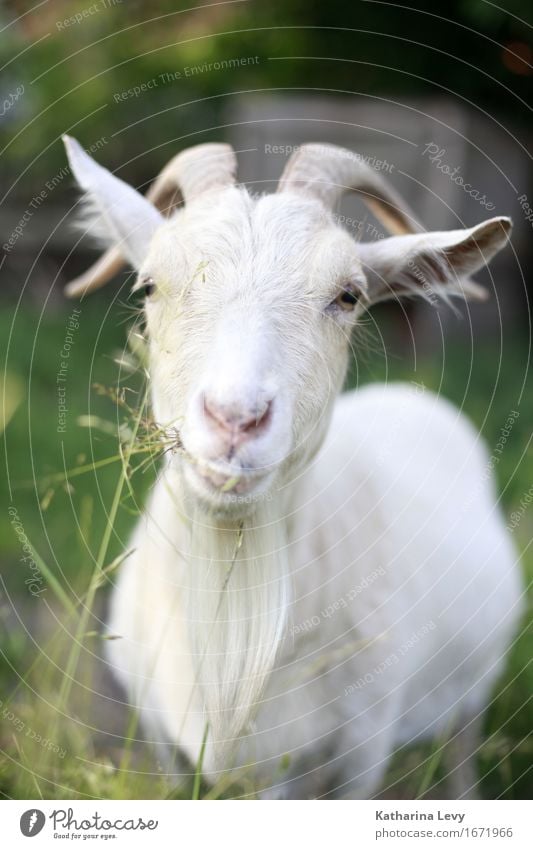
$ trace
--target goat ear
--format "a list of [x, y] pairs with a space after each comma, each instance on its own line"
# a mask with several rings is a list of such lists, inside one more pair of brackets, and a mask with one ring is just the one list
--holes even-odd
[[82, 148], [74, 138], [64, 135], [63, 139], [72, 173], [80, 186], [87, 194], [90, 219], [94, 211], [96, 220], [92, 221], [91, 232], [108, 245], [116, 245], [135, 268], [139, 268], [146, 256], [151, 238], [164, 219], [156, 208], [133, 188], [96, 163]]
[[430, 300], [432, 294], [447, 299], [451, 296], [459, 296], [469, 299], [484, 300], [489, 296], [483, 288], [469, 279], [469, 275], [474, 273], [488, 263], [496, 253], [504, 247], [508, 240], [513, 224], [509, 218], [497, 217], [469, 229], [391, 237], [375, 242], [357, 244], [369, 286], [368, 296], [370, 303], [404, 295], [420, 295]]

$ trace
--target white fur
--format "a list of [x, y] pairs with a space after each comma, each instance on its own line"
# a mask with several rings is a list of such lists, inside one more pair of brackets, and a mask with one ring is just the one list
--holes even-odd
[[[264, 696], [256, 707], [255, 731], [248, 731], [232, 764], [252, 767], [247, 772], [267, 794], [301, 797], [323, 792], [329, 786], [341, 787], [348, 795], [368, 796], [377, 790], [393, 749], [406, 742], [443, 733], [485, 709], [521, 612], [521, 583], [515, 552], [506, 536], [490, 482], [486, 478], [488, 458], [475, 433], [453, 408], [431, 394], [403, 385], [377, 386], [341, 396], [327, 441], [316, 460], [292, 487], [292, 497], [285, 510], [289, 532], [287, 555], [290, 566], [292, 599], [286, 634]], [[113, 597], [110, 630], [123, 638], [109, 643], [111, 663], [137, 704], [155, 739], [177, 742], [195, 763], [199, 755], [205, 719], [186, 634], [190, 617], [201, 618], [206, 607], [201, 601], [192, 609], [186, 602], [187, 562], [175, 552], [186, 550], [189, 535], [211, 533], [206, 520], [192, 529], [186, 520], [178, 521], [174, 494], [179, 484], [167, 480], [170, 471], [159, 482], [133, 544], [137, 549], [123, 569]], [[256, 617], [257, 609], [246, 604], [279, 579], [278, 569], [235, 607], [235, 618]], [[219, 585], [226, 566], [211, 563], [204, 584]], [[217, 775], [213, 751], [208, 747], [205, 769], [212, 779]], [[279, 766], [286, 753], [292, 758], [289, 773], [279, 780]], [[266, 534], [263, 543], [271, 556], [278, 541], [276, 533]], [[234, 650], [222, 639], [214, 643], [212, 651]], [[261, 507], [254, 514], [255, 525], [266, 521]], [[204, 539], [204, 545], [219, 548], [219, 540]], [[356, 686], [370, 672], [373, 681]]]
[[[348, 364], [350, 334], [364, 310], [384, 296], [424, 293], [424, 283], [446, 296], [479, 293], [468, 277], [505, 244], [510, 225], [507, 219], [494, 219], [470, 230], [397, 237], [370, 244], [353, 241], [319, 200], [291, 191], [255, 199], [238, 186], [204, 193], [155, 229], [139, 268], [139, 281], [149, 278], [157, 288], [145, 303], [153, 408], [158, 423], [179, 433], [181, 451], [169, 456], [133, 539], [134, 552], [123, 566], [111, 600], [109, 659], [157, 744], [176, 744], [196, 763], [207, 723], [210, 728], [203, 769], [211, 781], [226, 769], [244, 769], [262, 795], [313, 796], [335, 787], [339, 794], [367, 796], [376, 791], [392, 752], [399, 745], [462, 723], [485, 708], [519, 617], [521, 585], [515, 553], [506, 537], [479, 437], [451, 405], [413, 386], [377, 386], [338, 397]], [[228, 453], [224, 434], [206, 418], [206, 400], [229, 415], [249, 416], [269, 408], [268, 424]], [[113, 219], [118, 213], [107, 205], [110, 190], [99, 168], [94, 181], [86, 158], [82, 183]], [[128, 200], [110, 238], [130, 245]], [[353, 312], [340, 310], [336, 298], [348, 285], [361, 294]], [[131, 223], [133, 235], [145, 213], [150, 234], [155, 221], [142, 198]], [[288, 753], [291, 765], [280, 778], [280, 763]]]

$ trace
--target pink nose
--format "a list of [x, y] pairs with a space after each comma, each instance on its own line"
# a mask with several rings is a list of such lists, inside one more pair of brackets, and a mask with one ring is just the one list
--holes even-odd
[[243, 442], [259, 436], [268, 428], [271, 419], [272, 409], [272, 401], [266, 401], [252, 409], [244, 410], [235, 404], [220, 404], [204, 396], [204, 412], [208, 425], [233, 446], [237, 446]]

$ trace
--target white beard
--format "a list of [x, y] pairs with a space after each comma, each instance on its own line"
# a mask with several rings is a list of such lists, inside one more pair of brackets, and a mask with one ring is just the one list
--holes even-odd
[[289, 598], [289, 576], [286, 537], [284, 522], [277, 517], [272, 502], [263, 502], [251, 517], [237, 522], [210, 517], [198, 509], [192, 517], [188, 561], [188, 590], [186, 614], [189, 625], [189, 637], [195, 677], [204, 706], [209, 727], [209, 737], [217, 762], [225, 760], [232, 746], [260, 705], [260, 698], [269, 675], [273, 668], [279, 646], [284, 634]]

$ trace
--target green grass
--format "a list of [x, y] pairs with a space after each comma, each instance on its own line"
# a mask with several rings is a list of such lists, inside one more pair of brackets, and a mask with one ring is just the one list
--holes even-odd
[[[7, 364], [9, 381], [25, 388], [4, 435], [8, 474], [2, 477], [3, 496], [16, 507], [28, 536], [45, 561], [52, 564], [68, 592], [70, 584], [84, 586], [96, 546], [106, 526], [106, 513], [121, 463], [117, 447], [117, 424], [122, 412], [94, 389], [95, 383], [116, 387], [119, 369], [114, 360], [125, 349], [126, 327], [119, 324], [127, 318], [126, 308], [115, 307], [112, 317], [105, 319], [105, 304], [93, 302], [82, 308], [80, 323], [71, 352], [67, 373], [66, 393], [68, 410], [65, 433], [58, 433], [57, 380], [68, 312], [64, 310], [40, 323], [36, 313], [26, 310], [17, 313]], [[139, 506], [125, 500], [113, 526], [110, 552], [118, 555]], [[10, 526], [8, 517], [4, 511], [0, 517], [0, 542], [4, 556], [18, 557], [19, 544]], [[109, 422], [111, 433], [79, 426], [78, 419], [89, 414]], [[138, 376], [124, 374], [120, 382], [134, 406], [140, 385]], [[23, 576], [20, 570], [12, 570], [7, 577], [9, 586], [15, 591], [23, 589]], [[12, 317], [6, 312], [0, 318], [0, 334], [7, 341]], [[151, 483], [149, 470], [136, 484], [139, 500]], [[92, 536], [87, 547], [81, 537], [80, 520], [89, 524]], [[66, 484], [65, 470], [71, 471]]]
[[[94, 603], [100, 611], [109, 582], [128, 544], [128, 536], [155, 473], [149, 425], [142, 416], [135, 418], [144, 383], [138, 374], [122, 373], [120, 384], [125, 402], [119, 405], [93, 384], [116, 388], [119, 369], [114, 359], [125, 347], [127, 308], [116, 306], [108, 312], [103, 297], [83, 305], [67, 370], [67, 432], [58, 434], [56, 380], [68, 311], [63, 308], [40, 323], [37, 312], [25, 308], [16, 315], [7, 364], [7, 412], [3, 439], [9, 473], [0, 479], [6, 503], [14, 505], [47, 588], [38, 599], [28, 592], [28, 567], [21, 562], [21, 545], [5, 509], [0, 515], [2, 582], [0, 602], [0, 749], [0, 792], [11, 797], [192, 798], [233, 794], [236, 788], [227, 783], [212, 790], [201, 785], [199, 765], [192, 765], [188, 779], [174, 782], [165, 776], [156, 756], [119, 738], [100, 743], [91, 731], [91, 689], [96, 688], [91, 667], [79, 661], [101, 643], [101, 625], [93, 612]], [[443, 356], [420, 357], [416, 363], [409, 353], [388, 358], [367, 352], [355, 361], [348, 382], [361, 384], [373, 380], [415, 380], [456, 402], [483, 432], [492, 454], [511, 411], [519, 411], [495, 469], [504, 511], [510, 516], [533, 483], [531, 432], [533, 397], [531, 382], [523, 389], [528, 353], [525, 341], [520, 338], [476, 345], [473, 354], [467, 345], [450, 341]], [[531, 713], [527, 704], [533, 689], [530, 640], [526, 633], [516, 642], [487, 719], [484, 745], [479, 758], [485, 797], [526, 798], [531, 795]], [[443, 776], [440, 748], [416, 747], [394, 759], [388, 779], [406, 799], [429, 791]], [[514, 534], [529, 580], [533, 574], [533, 555], [528, 547], [533, 535], [533, 507], [526, 509]], [[50, 636], [46, 645], [35, 646], [24, 625], [44, 614]], [[124, 738], [138, 735], [137, 716], [129, 714], [121, 732]], [[5, 311], [0, 317], [0, 333], [7, 345], [13, 316]], [[49, 752], [35, 740], [38, 733], [66, 753]], [[94, 428], [80, 426], [78, 419], [91, 415]], [[134, 440], [137, 427], [141, 428], [144, 442]], [[245, 775], [239, 785], [250, 791]], [[130, 486], [132, 466], [139, 467]], [[12, 609], [23, 611], [20, 622]]]

